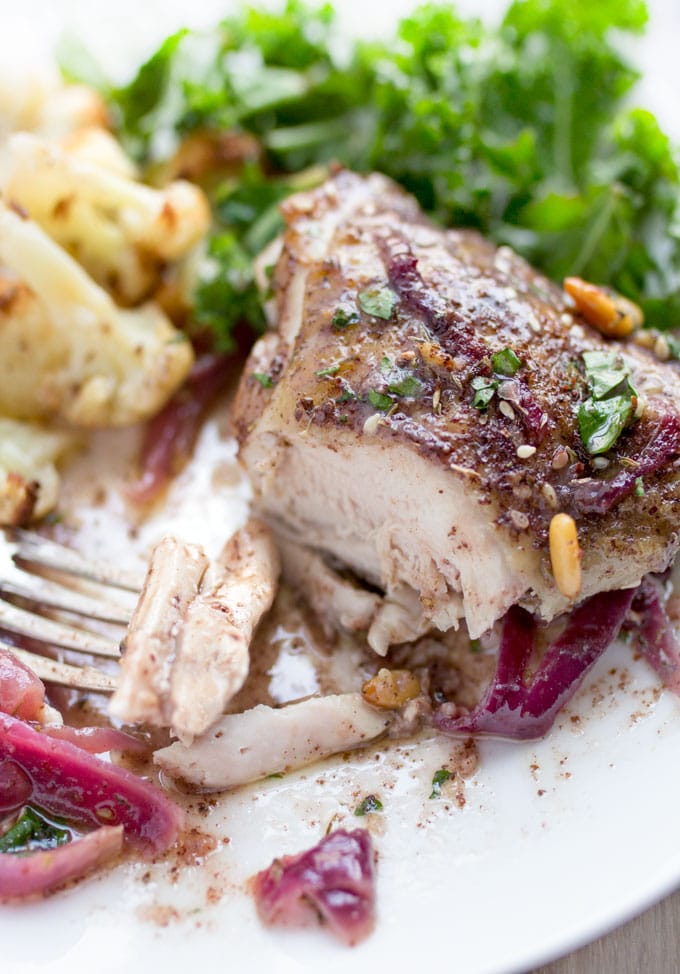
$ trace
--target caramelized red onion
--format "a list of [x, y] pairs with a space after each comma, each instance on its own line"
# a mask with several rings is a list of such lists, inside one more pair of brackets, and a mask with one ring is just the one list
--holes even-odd
[[191, 454], [202, 421], [208, 409], [223, 387], [230, 368], [229, 360], [223, 356], [206, 354], [198, 358], [192, 369], [186, 382], [159, 414], [148, 423], [141, 448], [140, 460], [141, 474], [138, 482], [128, 488], [127, 495], [136, 504], [148, 504], [155, 500]]
[[0, 649], [0, 711], [27, 720], [35, 720], [39, 716], [44, 703], [45, 689], [41, 680], [34, 674], [32, 670], [21, 662], [8, 650]]
[[[487, 361], [491, 353], [485, 343], [478, 338], [472, 325], [451, 303], [447, 301], [433, 288], [427, 285], [418, 271], [417, 262], [406, 239], [394, 236], [381, 242], [384, 257], [390, 282], [402, 301], [415, 312], [423, 316], [432, 333], [445, 340], [447, 348], [453, 354], [462, 356], [475, 365], [477, 374], [491, 375], [491, 371]], [[540, 441], [547, 430], [547, 417], [522, 377], [515, 378], [518, 388], [518, 414], [526, 431], [535, 441]]]
[[411, 309], [424, 317], [433, 334], [446, 339], [448, 349], [474, 362], [482, 362], [489, 354], [486, 345], [477, 337], [473, 328], [454, 306], [444, 300], [437, 291], [427, 285], [418, 271], [418, 263], [407, 241], [400, 237], [392, 237], [382, 243], [389, 280], [402, 301]]
[[617, 636], [631, 606], [636, 589], [600, 593], [585, 601], [572, 612], [561, 635], [549, 646], [530, 683], [525, 683], [525, 670], [533, 649], [536, 624], [529, 613], [518, 607], [511, 608], [505, 617], [495, 675], [482, 701], [467, 715], [453, 717], [439, 710], [433, 716], [433, 725], [443, 733], [455, 735], [468, 734], [485, 735], [524, 740], [541, 738], [550, 730], [558, 713], [573, 696], [586, 674]]
[[72, 879], [80, 878], [97, 867], [119, 855], [123, 847], [123, 826], [105, 826], [69, 843], [52, 849], [33, 852], [28, 855], [6, 853], [0, 855], [0, 901], [18, 900], [47, 894]]
[[127, 770], [117, 767], [91, 755], [81, 748], [67, 741], [57, 740], [6, 714], [0, 714], [0, 772], [7, 762], [18, 767], [31, 784], [31, 795], [25, 795], [25, 780], [21, 804], [30, 800], [50, 814], [87, 826], [122, 825], [128, 842], [144, 851], [162, 852], [172, 844], [183, 824], [183, 812], [158, 789]]
[[311, 849], [300, 854], [277, 859], [266, 869], [254, 876], [253, 889], [259, 915], [264, 923], [291, 926], [305, 925], [319, 916], [340, 940], [351, 946], [366, 938], [372, 930], [375, 922], [375, 889], [374, 856], [371, 838], [366, 830], [359, 829], [351, 832], [340, 830], [332, 832]]
[[67, 725], [42, 727], [42, 731], [49, 736], [75, 745], [92, 754], [98, 754], [110, 751], [119, 751], [137, 754], [145, 754], [150, 750], [147, 743], [129, 734], [110, 727], [91, 726], [78, 728]]
[[632, 604], [633, 611], [641, 617], [636, 629], [639, 643], [646, 660], [661, 678], [665, 686], [680, 695], [680, 647], [664, 605], [661, 583], [651, 576], [646, 576], [636, 593]]
[[578, 485], [573, 494], [573, 503], [580, 513], [601, 515], [605, 514], [626, 497], [635, 491], [639, 478], [644, 478], [657, 472], [680, 454], [680, 418], [674, 413], [669, 412], [661, 417], [647, 444], [640, 453], [630, 458], [635, 461], [634, 467], [625, 467], [609, 480], [594, 480]]

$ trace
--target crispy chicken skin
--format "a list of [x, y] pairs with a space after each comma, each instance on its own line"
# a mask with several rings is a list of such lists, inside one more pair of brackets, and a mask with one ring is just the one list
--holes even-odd
[[[384, 593], [383, 609], [396, 606], [411, 622], [374, 641], [377, 651], [429, 626], [445, 630], [465, 620], [472, 638], [482, 634], [516, 602], [549, 620], [570, 606], [552, 578], [547, 531], [554, 513], [565, 511], [577, 521], [584, 579], [577, 601], [600, 591], [635, 586], [646, 572], [665, 570], [679, 545], [676, 531], [680, 486], [675, 466], [680, 378], [675, 366], [661, 364], [642, 348], [608, 342], [569, 309], [563, 292], [505, 247], [498, 249], [471, 231], [443, 231], [425, 220], [414, 200], [381, 175], [362, 177], [341, 170], [319, 189], [289, 198], [282, 209], [287, 224], [273, 278], [275, 328], [255, 345], [242, 379], [234, 414], [242, 461], [253, 481], [258, 508], [286, 541], [304, 546]], [[587, 394], [582, 355], [586, 350], [615, 348], [629, 367], [644, 411], [607, 454], [608, 468], [599, 469], [583, 449], [575, 416]], [[522, 363], [515, 376], [502, 384], [484, 411], [473, 406], [473, 378], [491, 375], [490, 356], [510, 347]], [[629, 485], [613, 503], [593, 502], [604, 482], [623, 475], [664, 441], [666, 458], [661, 471], [644, 465], [644, 496]]]

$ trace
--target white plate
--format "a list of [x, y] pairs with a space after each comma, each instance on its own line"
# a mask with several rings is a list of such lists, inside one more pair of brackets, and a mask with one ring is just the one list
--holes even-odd
[[[317, 767], [239, 791], [214, 808], [196, 801], [196, 827], [229, 838], [198, 865], [186, 866], [175, 877], [169, 864], [125, 866], [41, 904], [1, 909], [2, 972], [125, 972], [206, 970], [345, 971], [351, 967], [374, 971], [415, 962], [423, 969], [455, 969], [463, 974], [508, 974], [528, 968], [586, 942], [652, 903], [680, 883], [680, 850], [676, 839], [680, 781], [675, 771], [680, 750], [680, 703], [668, 694], [659, 694], [652, 674], [622, 646], [608, 653], [548, 739], [536, 745], [482, 743], [480, 771], [467, 783], [464, 808], [448, 797], [428, 799], [432, 774], [446, 759], [451, 743], [441, 740], [406, 745]], [[322, 835], [327, 823], [363, 824], [351, 815], [361, 795], [378, 792], [386, 809], [379, 818], [378, 923], [374, 936], [349, 953], [319, 931], [285, 932], [262, 929], [243, 883], [275, 856], [309, 846]], [[209, 22], [224, 4], [200, 1], [183, 13], [181, 2], [119, 0], [114, 4], [25, 0], [3, 16], [3, 37], [20, 37], [14, 51], [29, 42], [46, 51], [64, 22], [75, 23], [111, 64], [120, 48], [140, 56], [161, 33], [184, 18], [196, 24]], [[656, 0], [651, 34], [643, 49], [650, 75], [644, 90], [646, 100], [680, 134], [673, 79], [678, 77], [673, 40], [679, 36], [680, 16], [673, 0]], [[106, 515], [94, 507], [82, 517], [84, 528], [95, 551], [120, 546], [122, 509], [114, 503]], [[376, 30], [409, 3], [364, 4], [352, 1], [340, 4], [348, 21]], [[214, 525], [228, 509], [235, 522], [244, 515], [244, 489], [221, 487], [203, 524]], [[172, 517], [186, 525], [205, 507], [171, 500]], [[127, 437], [116, 434], [99, 438], [99, 450], [126, 452]], [[209, 470], [202, 467], [197, 488], [205, 498], [210, 484]], [[138, 543], [145, 546], [163, 526], [154, 521]], [[210, 453], [214, 430], [208, 429], [201, 448]], [[231, 466], [231, 446], [224, 446], [222, 463]], [[98, 461], [85, 458], [81, 469], [95, 469]]]

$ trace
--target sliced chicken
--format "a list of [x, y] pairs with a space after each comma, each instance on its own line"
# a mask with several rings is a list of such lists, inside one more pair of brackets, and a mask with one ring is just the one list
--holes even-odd
[[168, 537], [159, 543], [153, 553], [145, 585], [125, 640], [119, 686], [111, 701], [111, 714], [129, 722], [145, 722], [170, 729], [185, 741], [206, 731], [222, 714], [227, 703], [243, 685], [249, 668], [249, 646], [256, 625], [273, 602], [279, 570], [278, 555], [268, 528], [252, 520], [229, 540], [219, 559], [211, 565], [201, 548]]
[[312, 698], [277, 709], [262, 705], [239, 714], [227, 715], [206, 734], [188, 746], [178, 742], [155, 752], [154, 760], [165, 772], [205, 791], [216, 791], [235, 787], [271, 774], [287, 772], [349, 749], [361, 747], [387, 732], [394, 715], [374, 708], [365, 703], [359, 692]]
[[[466, 621], [471, 637], [479, 636], [517, 602], [548, 620], [597, 591], [636, 586], [645, 572], [665, 570], [678, 547], [677, 516], [680, 488], [674, 462], [680, 452], [680, 423], [675, 405], [680, 395], [679, 371], [631, 343], [608, 342], [576, 314], [561, 291], [506, 248], [497, 249], [473, 232], [444, 231], [428, 223], [413, 200], [384, 177], [339, 172], [321, 188], [288, 199], [282, 208], [287, 225], [273, 279], [277, 331], [258, 341], [243, 375], [236, 406], [240, 456], [254, 484], [258, 509], [282, 537], [353, 573], [385, 601], [382, 627], [371, 614], [365, 623], [377, 651], [429, 628], [446, 630]], [[582, 444], [575, 415], [588, 394], [583, 364], [585, 351], [614, 349], [630, 372], [638, 395], [638, 414], [605, 457], [592, 458]], [[557, 587], [549, 554], [549, 525], [558, 511], [575, 519], [582, 558], [582, 583], [571, 599]], [[510, 372], [499, 375], [491, 357], [512, 352]], [[319, 582], [312, 569], [297, 584], [314, 592]], [[487, 382], [486, 402], [475, 394]]]

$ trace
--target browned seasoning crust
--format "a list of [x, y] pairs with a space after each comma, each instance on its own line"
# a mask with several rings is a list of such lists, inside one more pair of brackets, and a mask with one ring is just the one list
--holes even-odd
[[[289, 443], [294, 435], [317, 439], [331, 451], [368, 441], [405, 446], [450, 473], [451, 491], [464, 482], [495, 524], [502, 543], [536, 550], [544, 578], [549, 572], [546, 548], [549, 523], [556, 511], [567, 510], [577, 519], [584, 571], [597, 570], [597, 589], [632, 585], [643, 571], [665, 569], [677, 547], [676, 525], [680, 490], [675, 462], [645, 480], [643, 496], [629, 496], [604, 515], [584, 514], [575, 503], [576, 489], [585, 478], [608, 479], [645, 448], [663, 415], [675, 410], [680, 384], [676, 367], [660, 363], [636, 345], [607, 341], [569, 308], [564, 293], [506, 247], [497, 248], [472, 231], [442, 231], [425, 220], [414, 201], [382, 176], [363, 179], [342, 171], [319, 190], [291, 198], [283, 208], [288, 227], [274, 277], [280, 337], [266, 336], [246, 368], [236, 407], [238, 437], [245, 450], [265, 411], [270, 426], [277, 417]], [[580, 439], [575, 414], [587, 395], [582, 356], [588, 350], [617, 348], [630, 370], [645, 410], [605, 457], [593, 464]], [[404, 297], [390, 272], [389, 254], [396, 244], [414, 257], [427, 299], [446, 307], [447, 322], [435, 322]], [[522, 363], [515, 377], [502, 384], [485, 411], [473, 407], [472, 377], [491, 373], [488, 356], [510, 347]], [[395, 293], [394, 311], [387, 319], [367, 313], [360, 300], [363, 291], [390, 287]], [[299, 285], [301, 264], [307, 268], [300, 322], [291, 325], [291, 289]], [[319, 227], [340, 209], [331, 243], [324, 249], [318, 243]], [[542, 414], [538, 431], [527, 420], [523, 397], [529, 397]], [[411, 395], [391, 392], [406, 375]], [[393, 399], [390, 408], [376, 407], [376, 393]], [[270, 375], [271, 388], [252, 378], [253, 371]], [[469, 349], [473, 342], [489, 352], [485, 361]], [[337, 309], [351, 321], [338, 328]], [[622, 576], [621, 561], [632, 567]]]

